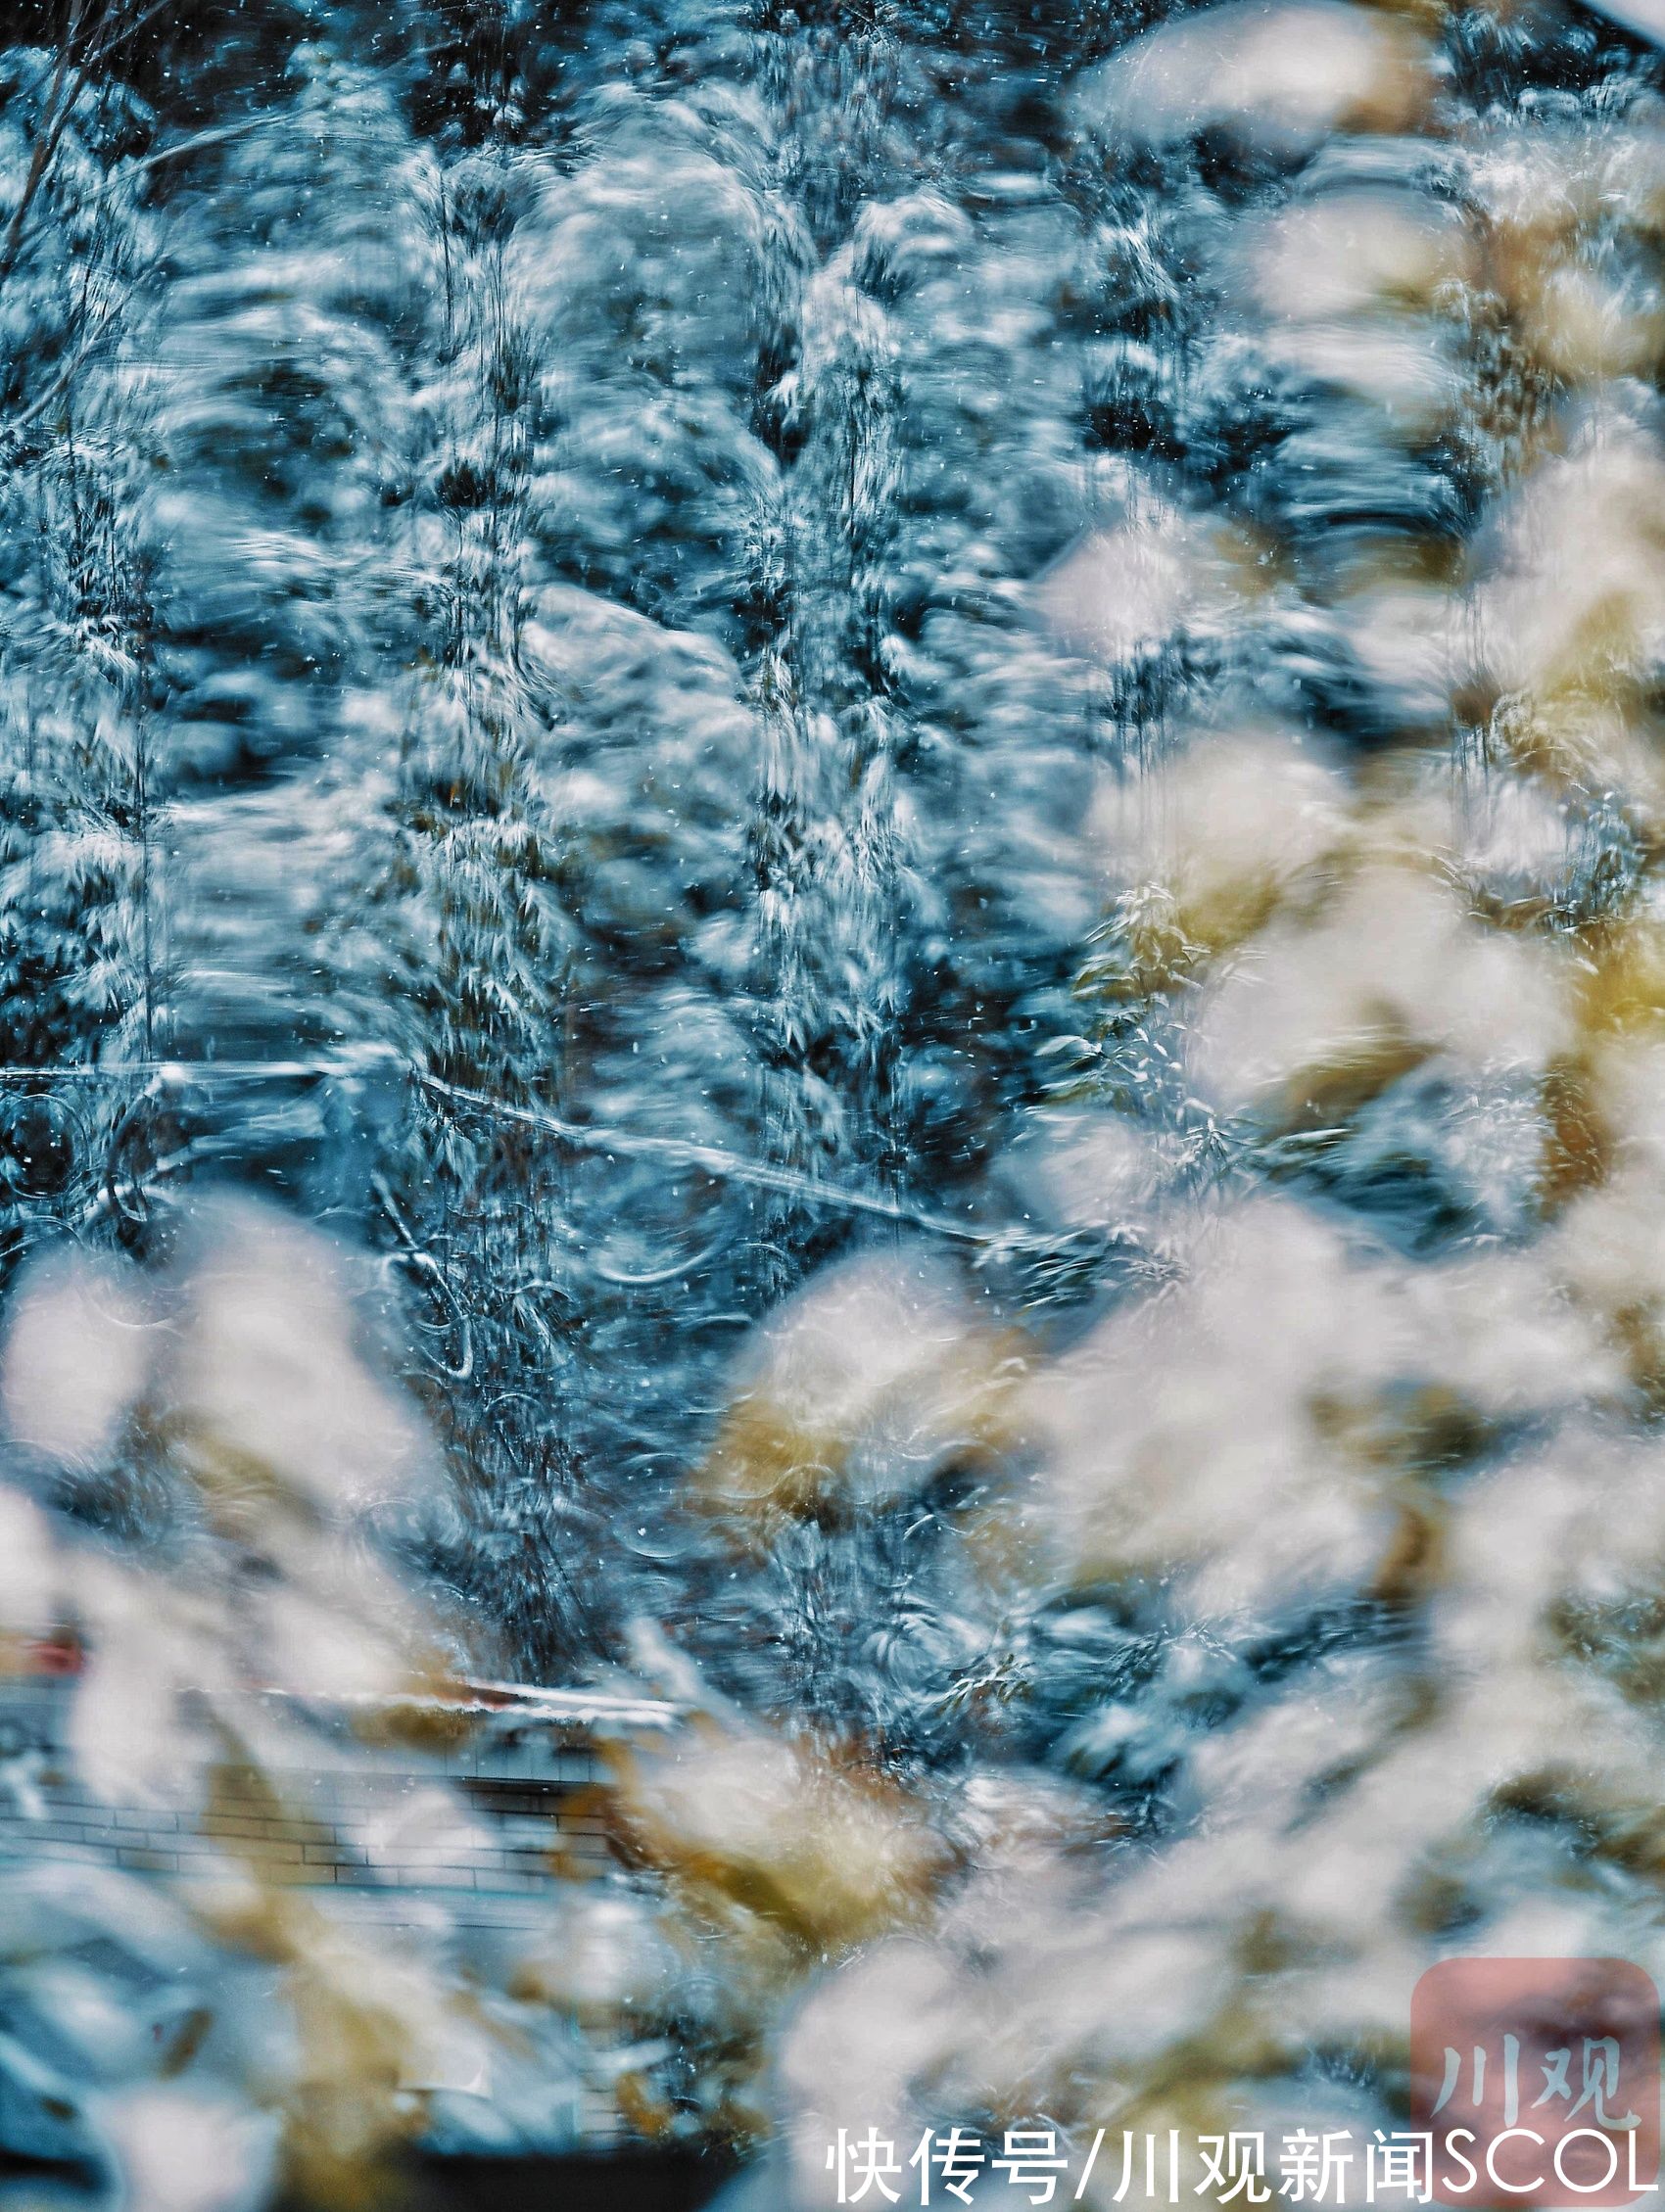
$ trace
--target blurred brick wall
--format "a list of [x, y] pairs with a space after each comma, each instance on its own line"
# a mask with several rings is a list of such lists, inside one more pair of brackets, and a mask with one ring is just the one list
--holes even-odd
[[560, 1879], [557, 1869], [602, 1872], [612, 1862], [594, 1796], [606, 1777], [593, 1730], [576, 1721], [495, 1722], [458, 1749], [429, 1754], [365, 1746], [349, 1739], [308, 1748], [308, 1765], [217, 1769], [206, 1806], [103, 1803], [77, 1778], [64, 1745], [73, 1680], [50, 1676], [0, 1677], [0, 1852], [180, 1875], [209, 1874], [232, 1860], [253, 1861], [271, 1882], [385, 1893], [438, 1891], [466, 1922], [517, 1918], [511, 1901], [547, 1892]]

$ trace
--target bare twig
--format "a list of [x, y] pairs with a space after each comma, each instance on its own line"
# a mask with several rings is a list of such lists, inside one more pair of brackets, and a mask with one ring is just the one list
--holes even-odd
[[512, 1106], [482, 1094], [419, 1071], [413, 1077], [419, 1088], [478, 1114], [541, 1131], [574, 1151], [603, 1157], [642, 1158], [797, 1199], [809, 1205], [872, 1217], [959, 1243], [979, 1247], [989, 1242], [988, 1233], [937, 1214], [843, 1187], [815, 1176], [754, 1160], [719, 1148], [684, 1140], [570, 1122], [544, 1111]]
[[[572, 1122], [545, 1110], [513, 1106], [415, 1068], [408, 1075], [416, 1088], [466, 1112], [537, 1131], [576, 1153], [604, 1159], [657, 1160], [667, 1167], [705, 1174], [715, 1180], [777, 1193], [815, 1208], [877, 1219], [972, 1248], [981, 1264], [1007, 1253], [1059, 1251], [1079, 1258], [1084, 1231], [1051, 1232], [976, 1227], [802, 1172], [757, 1160], [718, 1147], [609, 1126]], [[0, 1085], [146, 1077], [171, 1084], [222, 1081], [348, 1080], [404, 1066], [395, 1056], [381, 1054], [365, 1060], [132, 1062], [63, 1070], [0, 1068]], [[1172, 1273], [1172, 1257], [1128, 1227], [1091, 1233], [1104, 1257], [1114, 1253], [1137, 1275], [1164, 1278]], [[378, 1178], [375, 1193], [397, 1230], [406, 1261], [436, 1275], [443, 1296], [460, 1316], [461, 1309], [438, 1263], [421, 1247], [386, 1186]], [[626, 1280], [641, 1284], [671, 1279], [694, 1263], [679, 1262], [674, 1270]]]

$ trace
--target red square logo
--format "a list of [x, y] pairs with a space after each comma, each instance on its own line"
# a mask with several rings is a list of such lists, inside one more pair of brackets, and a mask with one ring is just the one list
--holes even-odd
[[1660, 2007], [1655, 1984], [1641, 1968], [1616, 1958], [1460, 1957], [1442, 1961], [1423, 1974], [1412, 1996], [1410, 2036], [1412, 2128], [1427, 2135], [1434, 2197], [1466, 2206], [1610, 2207], [1633, 2203], [1652, 2186], [1658, 2171], [1660, 2137]]

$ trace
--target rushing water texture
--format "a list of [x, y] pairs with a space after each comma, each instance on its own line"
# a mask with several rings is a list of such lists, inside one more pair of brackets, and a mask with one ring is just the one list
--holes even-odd
[[[75, 1653], [71, 1757], [90, 1791], [208, 1802], [222, 1765], [281, 1768], [309, 1699], [403, 1696], [465, 1675], [654, 1695], [689, 1719], [616, 1761], [616, 1872], [569, 1884], [486, 1963], [356, 1935], [228, 1847], [209, 1884], [0, 1861], [0, 2153], [42, 2162], [0, 2202], [254, 2212], [282, 2189], [350, 2212], [400, 2141], [555, 2145], [571, 2123], [548, 2085], [594, 2071], [642, 2135], [739, 2151], [737, 2209], [824, 2212], [828, 2133], [1401, 2125], [1408, 1988], [1443, 1950], [1622, 1955], [1665, 1975], [1665, 112], [1644, 6], [1613, 19], [1567, 0], [1240, 0], [1166, 14], [1141, 0], [9, 0], [0, 51], [0, 1641]], [[423, 2052], [466, 2038], [492, 2053], [493, 2098], [448, 2094]], [[22, 1751], [0, 1777], [25, 1812], [38, 1780]]]

